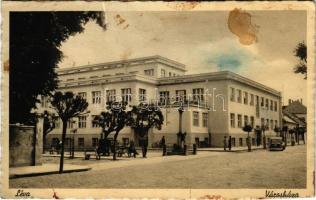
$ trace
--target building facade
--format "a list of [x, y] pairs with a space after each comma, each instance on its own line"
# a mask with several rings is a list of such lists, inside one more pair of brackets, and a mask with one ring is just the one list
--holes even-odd
[[[156, 147], [163, 135], [168, 146], [177, 143], [177, 134], [180, 128], [186, 133], [186, 142], [189, 146], [195, 143], [200, 147], [222, 147], [224, 136], [232, 136], [232, 146], [246, 146], [247, 133], [243, 132], [242, 128], [246, 123], [257, 129], [251, 133], [253, 145], [259, 144], [263, 135], [260, 127], [265, 127], [264, 134], [268, 137], [275, 135], [274, 128], [282, 126], [281, 105], [281, 93], [273, 89], [249, 79], [228, 71], [196, 74], [186, 74], [185, 65], [158, 55], [149, 57], [77, 67], [58, 69], [59, 82], [59, 90], [64, 92], [69, 91], [82, 96], [88, 101], [90, 113], [73, 120], [68, 126], [66, 144], [73, 138], [77, 148], [83, 148], [95, 146], [100, 137], [101, 129], [93, 122], [94, 116], [98, 115], [105, 110], [106, 101], [126, 101], [130, 105], [137, 105], [142, 102], [153, 103], [159, 105], [164, 116], [164, 123], [161, 130], [153, 129], [149, 131], [148, 140], [149, 146]], [[137, 135], [127, 126], [121, 132], [118, 139], [120, 143], [127, 143], [133, 139], [137, 144]], [[47, 137], [47, 142], [49, 146], [56, 139], [61, 137], [61, 122], [57, 122], [56, 127]], [[181, 125], [180, 121], [179, 106], [183, 111]]]

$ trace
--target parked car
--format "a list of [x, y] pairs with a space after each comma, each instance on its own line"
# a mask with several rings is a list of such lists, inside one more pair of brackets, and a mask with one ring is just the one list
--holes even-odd
[[268, 146], [270, 151], [283, 151], [285, 148], [285, 144], [282, 139], [282, 137], [271, 137], [269, 141], [269, 142]]

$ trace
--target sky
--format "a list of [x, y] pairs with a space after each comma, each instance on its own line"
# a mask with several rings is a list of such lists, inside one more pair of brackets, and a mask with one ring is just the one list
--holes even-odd
[[156, 55], [160, 55], [179, 62], [185, 64], [188, 74], [229, 70], [268, 86], [282, 92], [284, 105], [287, 105], [288, 99], [302, 99], [306, 104], [306, 81], [302, 75], [293, 73], [293, 69], [298, 61], [293, 52], [298, 43], [306, 40], [306, 11], [247, 11], [251, 17], [251, 23], [255, 26], [257, 41], [249, 45], [242, 44], [237, 36], [231, 32], [228, 26], [229, 11], [188, 11], [178, 12], [174, 11], [164, 12], [130, 12], [106, 12], [107, 30], [103, 31], [94, 21], [86, 24], [84, 32], [70, 37], [61, 47], [65, 57], [58, 67], [63, 68], [142, 57]]

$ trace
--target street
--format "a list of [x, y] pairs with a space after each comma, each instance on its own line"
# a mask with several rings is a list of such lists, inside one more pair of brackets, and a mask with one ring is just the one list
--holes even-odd
[[[71, 160], [65, 159], [65, 163], [88, 165], [92, 167], [92, 171], [70, 173], [11, 179], [9, 180], [10, 188], [114, 188], [193, 188], [197, 189], [216, 188], [285, 188], [306, 188], [306, 145], [290, 146], [284, 151], [278, 151], [272, 152], [264, 150], [259, 150], [251, 152], [198, 152], [198, 155], [161, 157], [160, 152], [148, 152], [148, 158], [122, 158], [116, 162], [109, 159], [97, 160], [84, 160], [81, 158]], [[45, 158], [46, 162], [54, 162], [58, 163], [58, 158]]]

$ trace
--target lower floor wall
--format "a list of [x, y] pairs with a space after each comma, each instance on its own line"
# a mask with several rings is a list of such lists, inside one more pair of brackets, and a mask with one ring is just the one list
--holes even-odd
[[[246, 147], [246, 143], [247, 133], [241, 132], [232, 134], [226, 133], [193, 133], [187, 134], [185, 138], [185, 142], [188, 146], [192, 146], [193, 144], [197, 144], [197, 147], [201, 148], [208, 147], [224, 147], [224, 137], [226, 136], [227, 142], [229, 137], [231, 138], [232, 147]], [[77, 133], [75, 134], [70, 134], [66, 135], [65, 148], [70, 148], [73, 142], [75, 149], [79, 150], [83, 150], [87, 148], [92, 148], [96, 147], [101, 136], [100, 133], [83, 134]], [[154, 133], [151, 131], [149, 131], [148, 136], [148, 147], [156, 148], [160, 146], [160, 142], [163, 136], [165, 137], [165, 141], [166, 145], [170, 147], [174, 144], [179, 144], [179, 139], [176, 133]], [[139, 139], [135, 133], [132, 131], [129, 133], [125, 133], [119, 134], [117, 140], [119, 143], [119, 145], [124, 145], [129, 146], [130, 141], [134, 141], [136, 146], [139, 146]], [[49, 149], [55, 146], [61, 141], [61, 134], [48, 134], [46, 137], [46, 144], [45, 149]], [[253, 146], [262, 145], [263, 143], [263, 134], [257, 134], [253, 132], [249, 134], [251, 138], [251, 142]], [[267, 142], [270, 137], [276, 136], [276, 133], [272, 132], [265, 133]], [[108, 137], [114, 139], [112, 134]]]

